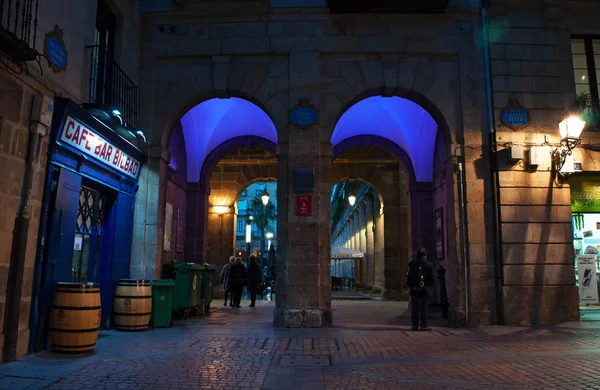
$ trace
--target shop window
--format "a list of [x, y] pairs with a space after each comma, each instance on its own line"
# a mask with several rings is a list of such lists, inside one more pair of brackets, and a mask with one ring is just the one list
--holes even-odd
[[576, 92], [578, 97], [587, 96], [587, 99], [591, 105], [598, 107], [599, 102], [600, 62], [600, 36], [574, 36], [571, 41], [572, 55]]

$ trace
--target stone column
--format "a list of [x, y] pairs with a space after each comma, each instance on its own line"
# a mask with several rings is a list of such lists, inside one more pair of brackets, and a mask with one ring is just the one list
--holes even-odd
[[374, 213], [374, 225], [375, 229], [373, 237], [374, 237], [374, 244], [375, 262], [374, 266], [375, 274], [374, 278], [376, 287], [383, 288], [384, 286], [384, 280], [383, 276], [384, 266], [384, 218], [383, 214], [380, 214], [381, 203], [376, 196], [373, 203]]
[[146, 279], [151, 280], [160, 276], [161, 268], [161, 260], [160, 256], [163, 252], [164, 223], [166, 194], [166, 183], [169, 156], [167, 150], [161, 153], [160, 149], [149, 148], [148, 159], [140, 174], [138, 192], [136, 193], [134, 219], [134, 233], [130, 266], [130, 277], [138, 279]]
[[234, 242], [232, 237], [235, 237], [235, 215], [232, 210], [233, 206], [230, 206], [230, 211], [222, 215], [216, 214], [210, 206], [208, 211], [207, 238], [207, 248], [206, 261], [207, 263], [216, 265], [219, 269], [225, 264], [229, 257], [233, 255], [235, 251]]
[[[274, 325], [280, 327], [332, 327], [331, 296], [329, 267], [331, 260], [331, 206], [330, 202], [332, 182], [331, 173], [332, 147], [330, 141], [331, 129], [325, 129], [318, 123], [303, 131], [290, 124], [285, 128], [278, 128], [279, 142], [277, 146], [278, 170], [278, 181], [277, 192], [279, 205], [278, 222], [277, 290], [276, 306], [274, 313]], [[290, 87], [295, 86], [289, 93], [288, 109], [298, 104], [299, 99], [306, 99], [318, 107], [321, 100], [320, 95], [307, 93], [301, 86], [320, 78], [321, 55], [317, 52], [293, 52], [289, 54]], [[295, 167], [312, 169], [314, 173], [314, 188], [312, 192], [312, 216], [297, 216], [295, 212], [296, 198], [293, 181]]]
[[367, 284], [367, 266], [366, 243], [366, 213], [364, 200], [357, 206], [358, 211], [359, 223], [358, 236], [359, 246], [359, 250], [365, 253], [365, 258], [359, 259], [360, 265], [360, 274], [357, 278], [363, 286]]
[[350, 233], [350, 249], [354, 249], [355, 247], [356, 242], [355, 237], [356, 235], [354, 231], [354, 214], [351, 213], [349, 217], [348, 216], [349, 221]]
[[366, 225], [365, 238], [366, 242], [367, 264], [367, 273], [366, 278], [368, 286], [374, 286], [375, 280], [374, 276], [375, 276], [374, 268], [375, 264], [374, 241], [374, 223], [373, 200], [372, 193], [365, 197], [365, 207]]

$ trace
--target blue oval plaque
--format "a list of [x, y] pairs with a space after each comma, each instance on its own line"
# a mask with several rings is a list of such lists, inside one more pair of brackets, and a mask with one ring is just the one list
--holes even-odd
[[301, 106], [293, 109], [290, 114], [290, 119], [293, 124], [299, 127], [309, 127], [316, 123], [318, 119], [318, 111], [314, 108], [307, 106]]
[[501, 117], [502, 122], [507, 126], [513, 128], [518, 128], [526, 126], [530, 120], [530, 114], [526, 110], [520, 109], [507, 109], [502, 112]]
[[46, 44], [45, 49], [49, 60], [53, 64], [58, 68], [63, 69], [67, 66], [67, 54], [64, 45], [57, 39], [53, 37], [48, 37], [46, 40]]

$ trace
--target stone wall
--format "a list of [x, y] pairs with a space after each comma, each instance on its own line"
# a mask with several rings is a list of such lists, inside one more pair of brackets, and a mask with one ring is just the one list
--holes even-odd
[[[482, 136], [485, 120], [483, 61], [477, 34], [479, 19], [476, 10], [451, 8], [445, 16], [425, 16], [417, 19], [412, 15], [330, 15], [324, 10], [314, 9], [304, 14], [295, 9], [270, 11], [268, 19], [261, 9], [241, 10], [237, 14], [213, 12], [209, 15], [201, 6], [169, 12], [144, 14], [141, 77], [144, 81], [141, 99], [148, 113], [142, 126], [151, 130], [152, 143], [161, 142], [164, 149], [176, 123], [189, 108], [209, 98], [235, 96], [251, 100], [267, 112], [278, 130], [278, 198], [280, 205], [278, 228], [278, 271], [282, 288], [278, 293], [276, 324], [302, 323], [316, 325], [329, 323], [329, 197], [332, 183], [330, 138], [338, 118], [349, 107], [363, 98], [374, 95], [399, 96], [413, 100], [429, 111], [440, 126], [446, 151], [464, 155], [469, 197], [469, 223], [473, 225], [473, 241], [484, 248], [488, 245], [483, 207], [487, 200], [479, 171], [481, 148], [487, 140]], [[478, 265], [472, 269], [482, 301], [474, 302], [475, 323], [489, 323], [494, 304], [493, 277], [487, 276], [491, 266], [477, 246], [469, 256]], [[295, 199], [290, 178], [294, 167], [314, 168], [316, 173], [312, 217], [300, 219], [294, 215]], [[299, 99], [306, 99], [320, 110], [320, 123], [304, 131], [288, 124], [288, 110], [298, 104]], [[398, 244], [385, 239], [386, 255], [395, 259], [403, 253], [408, 257], [410, 242], [403, 248], [392, 248]], [[385, 204], [386, 232], [392, 220], [386, 215], [404, 211], [408, 215], [408, 204]], [[389, 291], [397, 298], [402, 288], [399, 280]], [[446, 190], [453, 194], [456, 190], [454, 179]], [[403, 263], [398, 261], [385, 261], [386, 268]], [[471, 148], [464, 152], [459, 146], [464, 143]], [[449, 237], [450, 242], [456, 242], [457, 234]], [[458, 222], [454, 219], [446, 222], [455, 226]], [[390, 270], [400, 275], [402, 268]], [[159, 201], [159, 214], [165, 206]], [[409, 238], [412, 232], [400, 232]], [[391, 182], [397, 182], [399, 177], [391, 177]], [[459, 252], [458, 244], [452, 250]], [[312, 259], [308, 265], [303, 259]]]
[[[15, 220], [22, 198], [22, 188], [28, 144], [30, 136], [31, 114], [33, 97], [43, 95], [68, 97], [79, 103], [85, 102], [90, 65], [84, 46], [94, 44], [96, 9], [97, 0], [71, 0], [62, 2], [61, 8], [47, 2], [40, 2], [35, 48], [40, 53], [44, 52], [44, 36], [58, 25], [63, 31], [63, 37], [68, 53], [67, 70], [55, 74], [43, 59], [39, 68], [35, 63], [27, 63], [27, 72], [14, 73], [20, 67], [5, 60], [0, 68], [0, 176], [5, 184], [0, 191], [0, 249], [0, 326], [4, 326], [5, 297]], [[29, 341], [29, 322], [41, 210], [41, 203], [47, 166], [48, 137], [43, 137], [34, 173], [32, 192], [32, 210], [29, 229], [22, 291], [17, 352], [21, 356], [27, 352]], [[139, 13], [131, 2], [119, 0], [111, 4], [121, 21], [122, 31], [117, 38], [122, 50], [116, 52], [117, 59], [126, 57], [127, 61], [122, 65], [131, 78], [137, 83], [138, 57], [129, 55], [134, 47], [139, 47]], [[5, 340], [1, 332], [0, 345]]]
[[[507, 324], [552, 323], [579, 319], [578, 292], [574, 282], [574, 269], [569, 184], [553, 171], [550, 154], [560, 141], [558, 125], [575, 99], [575, 90], [570, 43], [570, 33], [598, 31], [594, 16], [600, 12], [600, 3], [592, 1], [575, 3], [566, 1], [520, 2], [492, 1], [490, 9], [490, 49], [493, 87], [494, 109], [499, 147], [498, 155], [501, 217], [504, 317]], [[515, 99], [522, 107], [530, 112], [531, 122], [526, 128], [516, 131], [504, 126], [500, 120], [501, 111], [508, 105], [510, 99]], [[523, 161], [512, 162], [507, 159], [508, 149], [511, 145], [522, 145], [526, 152], [533, 146], [539, 146], [542, 150], [543, 163], [536, 167], [531, 167], [527, 155]], [[584, 170], [595, 172], [598, 153], [575, 151], [575, 159], [585, 161]], [[583, 133], [583, 143], [594, 143], [593, 135]]]

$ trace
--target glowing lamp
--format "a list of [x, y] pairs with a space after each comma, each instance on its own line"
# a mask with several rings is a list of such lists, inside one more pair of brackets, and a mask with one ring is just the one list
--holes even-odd
[[580, 119], [578, 116], [573, 115], [566, 118], [559, 123], [559, 127], [561, 138], [564, 139], [574, 138], [578, 139], [586, 124], [586, 122]]
[[356, 195], [355, 197], [354, 193], [351, 193], [348, 197], [348, 201], [350, 205], [350, 206], [354, 206], [356, 201]]
[[218, 214], [221, 215], [222, 215], [228, 212], [229, 208], [228, 206], [218, 205], [217, 206], [213, 206], [213, 211]]
[[267, 192], [266, 187], [265, 188], [261, 196], [262, 202], [264, 206], [267, 206], [269, 202], [270, 194]]
[[274, 233], [269, 232], [267, 233], [266, 234], [266, 238], [268, 239], [272, 239], [274, 235], [272, 234]]

